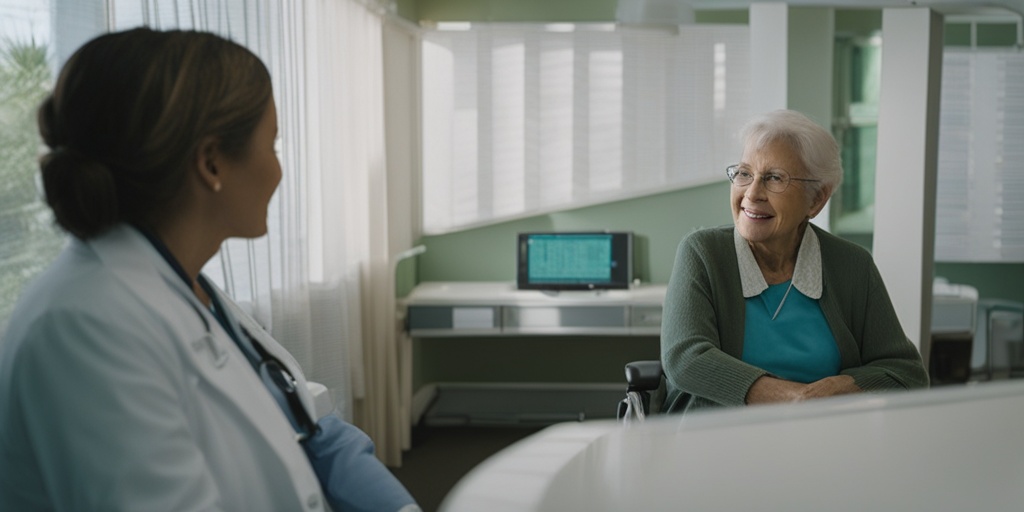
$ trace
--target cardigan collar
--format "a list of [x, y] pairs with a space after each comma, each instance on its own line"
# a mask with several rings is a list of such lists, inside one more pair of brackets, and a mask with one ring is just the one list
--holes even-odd
[[[812, 226], [808, 225], [805, 230], [798, 253], [792, 280], [793, 286], [806, 296], [813, 299], [820, 299], [822, 294], [822, 267], [820, 246], [818, 238]], [[734, 239], [744, 298], [754, 297], [762, 293], [768, 286], [761, 271], [747, 242], [734, 227]]]

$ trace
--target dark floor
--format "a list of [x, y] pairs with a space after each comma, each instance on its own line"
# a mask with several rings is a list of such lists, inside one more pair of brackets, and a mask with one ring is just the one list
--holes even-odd
[[538, 431], [541, 427], [512, 427], [458, 426], [424, 427], [414, 428], [411, 450], [404, 453], [402, 468], [391, 468], [393, 472], [415, 498], [424, 512], [435, 512], [444, 498], [454, 485], [474, 467], [493, 454], [521, 439]]

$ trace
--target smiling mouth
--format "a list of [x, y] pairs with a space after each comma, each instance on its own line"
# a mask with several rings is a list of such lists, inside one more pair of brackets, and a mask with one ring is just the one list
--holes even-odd
[[750, 212], [749, 210], [743, 209], [743, 212], [745, 216], [751, 219], [759, 220], [768, 219], [773, 217], [772, 215], [758, 214]]

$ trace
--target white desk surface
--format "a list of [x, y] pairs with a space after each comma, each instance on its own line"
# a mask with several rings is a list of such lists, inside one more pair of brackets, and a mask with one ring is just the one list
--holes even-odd
[[440, 508], [444, 512], [583, 511], [741, 511], [869, 511], [1021, 510], [1024, 499], [1024, 381], [1003, 382], [881, 395], [854, 395], [797, 404], [750, 407], [681, 416], [661, 416], [629, 427], [610, 421], [566, 423], [547, 428], [507, 448], [478, 466], [455, 487]]
[[406, 305], [427, 306], [431, 305], [558, 306], [597, 305], [662, 305], [667, 285], [643, 284], [624, 290], [568, 291], [550, 292], [534, 290], [517, 290], [515, 282], [466, 282], [425, 282], [418, 285], [401, 302]]

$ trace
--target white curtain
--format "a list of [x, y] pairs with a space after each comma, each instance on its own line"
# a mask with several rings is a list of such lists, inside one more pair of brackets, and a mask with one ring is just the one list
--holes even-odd
[[215, 2], [199, 0], [107, 0], [108, 28], [117, 30], [145, 24], [157, 28], [192, 28], [220, 33], [250, 48], [264, 60], [271, 72], [279, 119], [279, 154], [285, 175], [270, 205], [268, 236], [255, 240], [229, 240], [204, 271], [251, 311], [298, 360], [310, 379], [328, 386], [340, 414], [365, 430], [376, 441], [378, 457], [392, 466], [400, 463], [402, 443], [393, 425], [400, 421], [394, 324], [394, 299], [389, 257], [388, 201], [384, 135], [382, 36], [385, 10], [374, 1], [320, 0], [285, 2], [274, 0], [242, 0]]
[[426, 31], [422, 41], [424, 231], [431, 235], [494, 222], [724, 180], [724, 171], [741, 149], [735, 135], [749, 116], [749, 38], [747, 26], [684, 25], [675, 30], [592, 24], [471, 24]]

